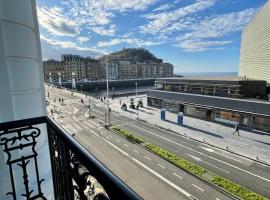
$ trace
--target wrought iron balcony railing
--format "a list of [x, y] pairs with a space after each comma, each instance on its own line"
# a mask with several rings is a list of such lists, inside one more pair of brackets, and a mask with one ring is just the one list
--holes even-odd
[[[24, 199], [28, 200], [41, 199], [47, 199], [43, 193], [42, 182], [45, 180], [40, 176], [40, 172], [38, 164], [38, 156], [39, 152], [36, 149], [37, 142], [42, 134], [47, 134], [48, 136], [54, 191], [54, 196], [56, 200], [66, 200], [79, 199], [86, 200], [90, 199], [99, 200], [107, 199], [116, 200], [129, 199], [136, 200], [141, 198], [115, 175], [76, 141], [70, 134], [48, 117], [40, 117], [3, 123], [0, 124], [0, 150], [3, 150], [6, 158], [6, 164], [8, 167], [12, 191], [6, 191], [7, 199]], [[19, 166], [22, 174], [23, 192], [20, 195], [17, 189], [14, 168]], [[29, 175], [35, 173], [35, 180], [36, 186], [32, 187], [29, 183]], [[21, 150], [28, 148], [27, 155], [14, 156], [14, 151], [24, 152]], [[35, 171], [30, 171], [28, 166], [30, 162], [34, 167]], [[42, 124], [45, 125], [44, 128], [40, 128]]]

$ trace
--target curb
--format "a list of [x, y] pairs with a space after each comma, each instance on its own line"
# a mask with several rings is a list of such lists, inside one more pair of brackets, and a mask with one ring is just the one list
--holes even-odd
[[[238, 200], [242, 200], [242, 199], [233, 194], [218, 186], [203, 178], [185, 169], [181, 168], [173, 163], [169, 160], [165, 158], [164, 158], [158, 154], [156, 152], [152, 151], [144, 146], [144, 145], [136, 143], [136, 145], [140, 146], [141, 147], [149, 152], [154, 154], [160, 158], [170, 163], [175, 166], [179, 169], [184, 171], [189, 174], [204, 182], [212, 187], [216, 189], [222, 193], [227, 195], [231, 197], [233, 199]], [[108, 129], [111, 131], [118, 135], [120, 134], [116, 133], [117, 132], [111, 129]], [[121, 135], [120, 137], [122, 137]]]
[[[265, 161], [258, 160], [244, 155], [237, 153], [233, 151], [222, 148], [223, 147], [216, 146], [212, 144], [201, 141], [195, 138], [189, 136], [189, 139], [193, 140], [197, 142], [211, 146], [227, 152], [234, 154], [238, 156], [240, 156], [253, 161], [259, 163], [266, 165], [270, 167], [270, 163], [269, 163]], [[150, 123], [145, 120], [137, 120], [143, 123], [145, 123], [149, 125], [151, 125], [164, 130], [174, 133], [183, 137], [185, 137], [185, 135], [177, 132], [173, 130], [162, 127], [156, 124], [152, 124]]]

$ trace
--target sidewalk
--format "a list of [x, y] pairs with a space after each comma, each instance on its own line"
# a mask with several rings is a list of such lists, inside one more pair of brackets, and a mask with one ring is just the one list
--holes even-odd
[[[138, 97], [135, 101], [135, 105], [137, 104], [137, 100], [142, 99], [144, 104], [144, 108], [140, 108], [138, 113], [139, 119], [144, 120], [148, 123], [159, 126], [166, 129], [169, 129], [180, 134], [209, 144], [214, 146], [240, 154], [253, 159], [257, 159], [257, 155], [260, 161], [270, 163], [270, 133], [264, 132], [254, 132], [240, 129], [240, 136], [231, 134], [234, 132], [234, 128], [229, 127], [219, 124], [198, 119], [184, 116], [184, 125], [180, 126], [176, 124], [177, 120], [177, 115], [173, 113], [166, 112], [166, 120], [164, 121], [160, 119], [160, 109], [145, 106], [147, 105], [145, 94], [144, 96]], [[129, 100], [126, 98], [119, 98], [111, 101], [111, 106], [113, 111], [116, 111], [128, 117], [137, 118], [137, 111], [128, 109], [129, 111], [121, 111], [120, 101], [129, 105]]]
[[[260, 161], [270, 164], [270, 133], [266, 132], [254, 132], [240, 129], [240, 136], [231, 134], [234, 132], [234, 128], [229, 127], [216, 123], [206, 121], [186, 116], [184, 116], [184, 125], [180, 126], [176, 124], [177, 120], [177, 115], [173, 113], [166, 111], [166, 120], [164, 121], [160, 119], [160, 109], [153, 108], [151, 107], [147, 107], [147, 102], [146, 95], [138, 95], [136, 100], [135, 96], [115, 98], [114, 100], [110, 99], [110, 103], [112, 110], [121, 114], [125, 116], [133, 118], [137, 118], [137, 111], [132, 109], [128, 109], [128, 111], [121, 111], [120, 101], [129, 105], [129, 98], [134, 98], [135, 105], [137, 105], [137, 101], [141, 99], [143, 100], [144, 108], [140, 108], [138, 112], [139, 119], [145, 121], [150, 124], [166, 129], [169, 129], [177, 133], [208, 144], [248, 157], [252, 159], [257, 159], [257, 155]], [[106, 105], [105, 102], [101, 102], [101, 101], [89, 96], [87, 97], [85, 95], [78, 92], [74, 92], [74, 96], [85, 99], [85, 98], [90, 98], [92, 102], [97, 106], [102, 106]], [[71, 94], [71, 91], [65, 90], [60, 91], [67, 93]]]

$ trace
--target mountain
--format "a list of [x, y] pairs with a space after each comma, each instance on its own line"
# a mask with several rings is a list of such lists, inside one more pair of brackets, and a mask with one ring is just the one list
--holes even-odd
[[141, 62], [151, 61], [159, 63], [161, 63], [164, 61], [161, 59], [159, 59], [156, 57], [151, 53], [147, 50], [143, 48], [125, 48], [120, 51], [114, 52], [110, 54], [110, 55], [122, 57], [135, 59], [136, 61]]

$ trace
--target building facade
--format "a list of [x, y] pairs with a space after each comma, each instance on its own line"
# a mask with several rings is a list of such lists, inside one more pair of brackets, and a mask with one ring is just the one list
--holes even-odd
[[[201, 119], [225, 124], [234, 125], [237, 123], [242, 127], [259, 129], [261, 130], [270, 131], [270, 103], [261, 99], [266, 98], [266, 81], [255, 81], [257, 80], [244, 81], [240, 79], [222, 80], [183, 79], [161, 79], [156, 82], [157, 89], [149, 90], [147, 94], [147, 102], [149, 106], [160, 108], [164, 108], [168, 111], [175, 113], [183, 112], [185, 115]], [[254, 100], [256, 98], [261, 98], [259, 99]]]
[[242, 35], [241, 48], [240, 61], [239, 72], [239, 76], [244, 77], [248, 79], [258, 79], [265, 80], [270, 84], [270, 1], [267, 2], [250, 22], [243, 31]]
[[[98, 60], [91, 58], [87, 57], [85, 58], [78, 55], [65, 54], [61, 56], [61, 61], [51, 59], [43, 62], [44, 73], [44, 77], [45, 81], [49, 81], [51, 75], [53, 83], [58, 81], [58, 74], [60, 73], [63, 81], [70, 81], [71, 79], [72, 73], [75, 73], [76, 80], [102, 80], [106, 79], [106, 59], [107, 58], [103, 57]], [[156, 78], [173, 77], [173, 65], [166, 63], [149, 61], [145, 62], [138, 62], [132, 58], [128, 58], [116, 56], [109, 56], [107, 61], [108, 63], [108, 76], [110, 80], [122, 80], [137, 79], [152, 78]]]
[[92, 81], [96, 80], [100, 80], [101, 78], [100, 62], [98, 60], [90, 58], [86, 58], [84, 59], [85, 63], [86, 73], [86, 77], [87, 79]]
[[61, 74], [61, 78], [64, 80], [66, 80], [67, 76], [66, 78], [65, 63], [63, 61], [59, 61], [52, 59], [50, 60], [46, 60], [48, 61], [43, 62], [44, 76], [44, 80], [49, 82], [50, 76], [52, 77], [52, 80], [57, 81], [58, 79], [59, 74]]

